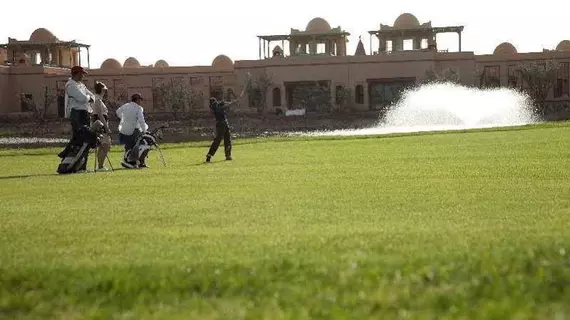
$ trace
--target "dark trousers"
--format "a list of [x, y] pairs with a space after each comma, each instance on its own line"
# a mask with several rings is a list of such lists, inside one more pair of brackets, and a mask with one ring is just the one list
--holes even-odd
[[138, 158], [138, 150], [132, 150], [136, 144], [137, 140], [141, 134], [141, 131], [137, 129], [136, 128], [132, 135], [125, 135], [121, 133], [119, 133], [119, 139], [120, 143], [124, 144], [125, 154], [126, 156], [127, 152], [131, 151], [129, 158], [128, 160], [125, 156], [125, 160], [129, 162], [133, 162], [137, 160]]
[[212, 157], [214, 156], [223, 138], [224, 141], [224, 147], [226, 159], [227, 158], [231, 157], [231, 152], [232, 144], [230, 132], [228, 123], [224, 122], [217, 122], [216, 125], [216, 134], [214, 139], [209, 150], [208, 155]]
[[[89, 113], [85, 110], [80, 110], [72, 109], [70, 113], [70, 122], [72, 129], [72, 138], [68, 143], [65, 148], [58, 156], [64, 159], [73, 146], [72, 142], [74, 142], [77, 140], [79, 129], [84, 126], [90, 127], [90, 118]], [[85, 164], [78, 170], [85, 170], [87, 165], [88, 152], [85, 156]]]

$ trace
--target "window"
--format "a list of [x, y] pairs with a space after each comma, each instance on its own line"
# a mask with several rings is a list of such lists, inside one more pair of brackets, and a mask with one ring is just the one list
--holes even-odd
[[369, 87], [370, 109], [380, 109], [384, 108], [390, 104], [399, 100], [403, 92], [410, 87], [415, 85], [415, 79], [389, 79], [385, 80], [369, 80]]
[[412, 39], [406, 39], [404, 40], [403, 41], [403, 50], [413, 50], [414, 48], [414, 40]]
[[276, 107], [280, 107], [281, 105], [281, 90], [279, 87], [275, 87], [272, 92], [273, 106]]
[[522, 77], [516, 65], [509, 65], [508, 68], [508, 87], [516, 89], [522, 89]]
[[211, 76], [210, 79], [210, 86], [215, 86], [213, 87], [219, 86], [223, 86], [224, 84], [223, 77], [221, 76]]
[[200, 77], [190, 77], [190, 86], [197, 86], [202, 84], [203, 82], [202, 83], [202, 78]]
[[566, 97], [570, 96], [570, 63], [566, 62], [560, 64], [560, 69], [558, 70], [557, 77], [556, 81], [554, 85], [554, 98]]
[[500, 87], [501, 83], [500, 78], [500, 67], [498, 66], [485, 66], [484, 68], [482, 80], [482, 86], [485, 87], [495, 88], [496, 87]]
[[361, 85], [357, 85], [355, 88], [355, 103], [360, 104], [364, 104], [364, 87]]

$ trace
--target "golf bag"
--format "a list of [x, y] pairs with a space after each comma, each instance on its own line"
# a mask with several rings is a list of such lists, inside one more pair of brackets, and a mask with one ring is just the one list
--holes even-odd
[[[145, 132], [138, 137], [136, 142], [134, 146], [126, 152], [124, 157], [124, 161], [135, 167], [142, 167], [146, 166], [146, 159], [150, 151], [153, 147], [158, 149], [160, 151], [157, 141], [158, 140], [162, 139], [162, 130], [166, 126], [162, 126], [151, 132]], [[167, 166], [161, 153], [160, 153], [162, 161], [165, 166]]]
[[100, 133], [91, 131], [88, 126], [84, 126], [79, 129], [77, 133], [70, 142], [70, 147], [58, 166], [57, 173], [64, 174], [77, 173], [78, 171], [85, 170], [88, 156], [90, 149], [95, 148], [100, 144]]

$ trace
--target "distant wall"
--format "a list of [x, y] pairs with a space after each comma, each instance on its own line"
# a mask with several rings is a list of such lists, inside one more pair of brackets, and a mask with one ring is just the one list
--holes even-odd
[[19, 112], [19, 108], [17, 108], [16, 103], [16, 94], [13, 87], [13, 80], [9, 72], [11, 68], [3, 66], [0, 66], [0, 113], [4, 113]]

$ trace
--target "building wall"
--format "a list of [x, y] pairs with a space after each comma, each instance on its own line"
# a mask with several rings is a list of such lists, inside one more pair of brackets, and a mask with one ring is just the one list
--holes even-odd
[[13, 90], [11, 85], [10, 69], [10, 67], [0, 66], [0, 108], [0, 112], [5, 113], [11, 112], [9, 107], [15, 105], [14, 98], [16, 94]]
[[[319, 56], [276, 57], [269, 59], [236, 61], [234, 65], [155, 68], [151, 67], [100, 69], [92, 69], [86, 79], [86, 85], [93, 90], [95, 81], [103, 81], [109, 89], [109, 98], [118, 103], [126, 102], [134, 92], [139, 92], [146, 98], [144, 104], [146, 112], [169, 112], [159, 108], [153, 101], [153, 84], [181, 77], [189, 86], [203, 93], [202, 110], [207, 110], [211, 91], [216, 87], [222, 87], [225, 94], [230, 88], [237, 96], [243, 88], [248, 74], [254, 77], [264, 72], [271, 76], [274, 85], [268, 90], [266, 99], [269, 110], [274, 110], [273, 99], [274, 88], [280, 89], [281, 99], [281, 108], [287, 106], [285, 85], [289, 82], [329, 80], [333, 89], [339, 85], [355, 90], [357, 85], [362, 85], [364, 89], [364, 103], [353, 102], [355, 109], [367, 110], [370, 105], [368, 83], [374, 80], [402, 78], [412, 78], [418, 81], [425, 79], [427, 69], [433, 68], [438, 71], [453, 67], [458, 70], [463, 84], [468, 85], [476, 84], [476, 73], [487, 66], [499, 66], [501, 86], [508, 86], [508, 65], [514, 66], [522, 62], [552, 59], [562, 62], [570, 62], [570, 51], [553, 51], [534, 53], [475, 55], [471, 52], [441, 53], [431, 51], [425, 52], [412, 51], [383, 55], [333, 57]], [[54, 68], [37, 66], [0, 66], [0, 113], [21, 112], [19, 95], [23, 93], [32, 94], [34, 101], [41, 106], [45, 88], [56, 91], [58, 82], [65, 82], [69, 76], [69, 69]], [[240, 102], [240, 110], [254, 112], [249, 106], [247, 94]], [[53, 114], [57, 113], [57, 108], [52, 105], [49, 112]], [[335, 95], [334, 90], [331, 96], [332, 101]]]

